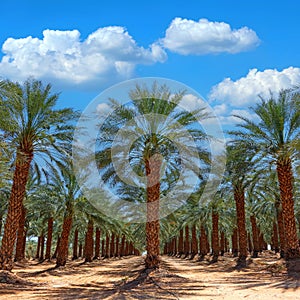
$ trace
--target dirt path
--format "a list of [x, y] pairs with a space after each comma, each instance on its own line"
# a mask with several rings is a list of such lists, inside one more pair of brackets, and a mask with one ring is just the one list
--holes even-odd
[[245, 269], [239, 271], [235, 267], [235, 261], [230, 258], [221, 258], [217, 264], [210, 264], [206, 261], [200, 262], [167, 257], [163, 257], [160, 270], [148, 274], [143, 272], [142, 257], [132, 257], [124, 259], [112, 259], [84, 264], [80, 261], [70, 262], [65, 268], [53, 269], [54, 265], [49, 263], [38, 264], [34, 261], [23, 266], [19, 266], [13, 271], [26, 282], [15, 284], [8, 284], [0, 283], [0, 299], [108, 299], [226, 299], [300, 299], [300, 284], [299, 279], [290, 279], [273, 258], [268, 260], [262, 259], [256, 260]]
[[[262, 260], [257, 260], [257, 266], [249, 267], [242, 270], [237, 270], [232, 259], [222, 260], [215, 264], [210, 264], [206, 262], [198, 263], [200, 262], [164, 257], [164, 263], [167, 269], [172, 270], [172, 272], [185, 278], [187, 281], [181, 288], [179, 294], [181, 295], [180, 299], [235, 299], [262, 299], [266, 300], [273, 299], [300, 299], [300, 281], [296, 279], [289, 279], [283, 274], [277, 274], [268, 270], [269, 268], [262, 263]], [[275, 266], [270, 263], [269, 266]]]

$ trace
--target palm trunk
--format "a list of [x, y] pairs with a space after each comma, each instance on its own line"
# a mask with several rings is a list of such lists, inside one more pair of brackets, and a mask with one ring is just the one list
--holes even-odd
[[86, 254], [85, 256], [87, 244], [87, 233], [86, 231], [85, 236], [83, 250], [83, 256], [85, 259]]
[[53, 217], [49, 217], [51, 218], [48, 218], [47, 233], [46, 251], [45, 258], [46, 260], [50, 261], [51, 255], [52, 236], [53, 234]]
[[39, 261], [43, 261], [44, 259], [44, 251], [45, 237], [43, 233], [42, 232], [41, 239], [41, 245], [40, 252]]
[[103, 239], [101, 243], [101, 257], [105, 257], [105, 240]]
[[114, 232], [112, 232], [110, 244], [110, 257], [114, 257], [115, 255], [115, 236]]
[[68, 256], [69, 236], [71, 231], [72, 223], [72, 215], [67, 215], [64, 219], [63, 223], [63, 227], [61, 237], [57, 255], [56, 265], [57, 267], [61, 266], [65, 266]]
[[95, 243], [95, 252], [93, 260], [94, 259], [99, 259], [100, 257], [100, 244], [101, 232], [99, 228], [97, 226], [96, 230]]
[[29, 170], [33, 155], [32, 151], [27, 152], [22, 149], [18, 149], [14, 174], [13, 179], [13, 183], [10, 196], [6, 220], [4, 228], [4, 233], [0, 250], [0, 269], [5, 270], [11, 271], [13, 267], [13, 253], [16, 240], [16, 236], [22, 211], [22, 207], [23, 201], [25, 195], [26, 185], [28, 178]]
[[122, 238], [121, 244], [120, 255], [121, 257], [125, 255], [125, 235], [123, 235]]
[[146, 159], [145, 162], [147, 181], [147, 211], [146, 234], [146, 245], [147, 255], [145, 260], [145, 264], [146, 268], [158, 268], [160, 260], [159, 259], [159, 232], [160, 228], [159, 223], [159, 210], [160, 188], [160, 170], [162, 161], [160, 155], [156, 154], [149, 159]]
[[259, 241], [258, 230], [255, 216], [251, 214], [250, 219], [252, 229], [252, 233], [253, 247], [253, 251], [252, 256], [253, 258], [257, 258], [258, 257], [259, 249]]
[[286, 246], [285, 233], [283, 217], [282, 210], [280, 202], [280, 198], [278, 202], [278, 200], [276, 200], [275, 204], [277, 220], [279, 236], [280, 244], [280, 257], [283, 258], [285, 257], [286, 250]]
[[103, 257], [107, 258], [111, 257], [110, 256], [109, 246], [110, 242], [109, 234], [107, 232], [106, 234], [105, 249], [105, 256]]
[[286, 259], [290, 259], [300, 257], [299, 246], [297, 234], [295, 215], [294, 210], [293, 187], [293, 179], [291, 159], [289, 157], [284, 159], [277, 159], [277, 172], [280, 190], [280, 195], [281, 199], [283, 218], [284, 222], [286, 245]]
[[239, 248], [239, 262], [241, 265], [245, 265], [247, 256], [247, 234], [246, 230], [245, 209], [244, 189], [241, 185], [236, 185], [234, 189], [234, 197], [236, 205], [237, 223], [238, 232]]
[[79, 233], [77, 227], [74, 232], [73, 250], [73, 253], [72, 260], [76, 260], [78, 257], [78, 235]]
[[26, 252], [25, 254], [26, 250], [26, 241], [27, 231], [27, 227], [24, 233], [23, 240], [23, 242], [22, 247], [23, 245], [22, 252], [24, 254], [22, 254], [25, 259], [26, 257]]
[[82, 257], [83, 249], [82, 241], [81, 243], [80, 241], [78, 252], [78, 257]]
[[85, 262], [91, 262], [93, 258], [93, 243], [94, 245], [93, 236], [93, 221], [91, 220], [89, 220], [88, 225], [86, 239], [85, 259]]
[[177, 247], [177, 238], [176, 235], [173, 239], [173, 256], [176, 256], [177, 254], [177, 250], [178, 252]]
[[184, 250], [184, 254], [185, 254], [184, 258], [188, 257], [190, 250], [189, 235], [189, 227], [187, 224], [185, 227], [185, 235]]
[[200, 258], [199, 258], [200, 260], [204, 259], [205, 256], [208, 252], [207, 245], [207, 237], [205, 229], [203, 225], [201, 225], [200, 232]]
[[236, 228], [235, 228], [232, 235], [232, 251], [233, 257], [237, 257], [238, 255], [238, 232]]
[[181, 257], [181, 256], [184, 252], [184, 240], [183, 233], [183, 229], [180, 229], [179, 239], [178, 244], [178, 256]]
[[119, 257], [120, 256], [119, 249], [119, 237], [117, 234], [116, 239], [116, 245], [115, 243], [116, 247], [115, 252], [115, 257]]
[[218, 260], [219, 252], [219, 233], [218, 235], [219, 228], [218, 230], [219, 215], [217, 212], [213, 211], [212, 214], [212, 248], [213, 260], [211, 261], [215, 262]]
[[22, 210], [21, 217], [19, 222], [19, 226], [17, 234], [16, 252], [15, 257], [15, 261], [21, 261], [25, 258], [24, 255], [23, 247], [24, 239], [25, 228], [26, 214], [26, 210], [23, 204], [22, 206]]
[[193, 259], [197, 253], [198, 251], [198, 245], [197, 240], [196, 227], [194, 224], [192, 227], [192, 235], [191, 252], [191, 259]]

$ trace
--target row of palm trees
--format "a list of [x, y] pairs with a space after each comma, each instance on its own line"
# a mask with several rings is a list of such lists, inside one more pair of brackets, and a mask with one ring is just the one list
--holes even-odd
[[[236, 130], [229, 132], [231, 139], [224, 154], [220, 155], [219, 160], [227, 159], [225, 174], [216, 194], [209, 202], [201, 202], [202, 193], [208, 178], [211, 162], [207, 147], [210, 138], [198, 124], [198, 120], [208, 118], [204, 109], [191, 112], [184, 111], [179, 105], [185, 92], [172, 93], [168, 87], [155, 84], [150, 88], [140, 85], [130, 92], [131, 105], [124, 105], [115, 100], [111, 100], [113, 112], [99, 128], [95, 157], [99, 173], [106, 185], [122, 199], [139, 206], [146, 202], [146, 208], [133, 213], [123, 208], [124, 213], [131, 213], [132, 221], [128, 223], [113, 219], [96, 210], [82, 194], [75, 176], [71, 156], [74, 127], [79, 114], [72, 109], [56, 109], [58, 94], [51, 93], [51, 85], [44, 86], [40, 81], [30, 79], [22, 84], [6, 80], [0, 82], [0, 133], [1, 137], [0, 166], [1, 178], [0, 182], [1, 220], [4, 224], [0, 254], [1, 269], [12, 270], [14, 261], [24, 258], [26, 237], [40, 237], [39, 253], [47, 231], [46, 258], [51, 259], [52, 236], [56, 236], [57, 244], [55, 254], [57, 267], [65, 265], [68, 257], [70, 240], [76, 254], [78, 246], [78, 235], [84, 237], [86, 261], [96, 256], [92, 250], [94, 244], [98, 252], [101, 238], [103, 246], [119, 247], [123, 235], [131, 248], [131, 254], [146, 250], [145, 264], [147, 268], [159, 267], [159, 255], [165, 243], [164, 252], [181, 253], [184, 244], [186, 252], [194, 256], [199, 252], [201, 257], [211, 250], [215, 261], [219, 254], [231, 248], [234, 255], [238, 255], [240, 264], [244, 264], [250, 248], [255, 258], [259, 251], [259, 240], [275, 245], [278, 237], [280, 241], [276, 249], [280, 247], [281, 255], [288, 259], [299, 257], [299, 175], [300, 121], [300, 96], [296, 89], [280, 91], [278, 97], [262, 100], [253, 109], [257, 122], [239, 117], [241, 121]], [[135, 186], [123, 180], [115, 167], [116, 160], [121, 166], [125, 158], [129, 157], [130, 169], [124, 168], [123, 175], [129, 177], [131, 171], [147, 180], [144, 185]], [[180, 174], [184, 165], [197, 180], [197, 186], [191, 194], [186, 179]], [[169, 210], [167, 216], [162, 214], [166, 199], [175, 201], [176, 211]], [[146, 214], [145, 223], [135, 222]], [[195, 168], [196, 158], [201, 161], [200, 167]], [[99, 232], [105, 232], [105, 237], [99, 238]], [[171, 195], [176, 186], [177, 195]], [[113, 242], [109, 241], [109, 235], [114, 237]], [[183, 228], [185, 232], [185, 240], [183, 245]], [[209, 246], [209, 235], [213, 237]]]

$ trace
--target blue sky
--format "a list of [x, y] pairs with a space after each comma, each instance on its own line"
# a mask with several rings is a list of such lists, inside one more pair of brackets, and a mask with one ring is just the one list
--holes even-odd
[[103, 89], [129, 78], [155, 76], [177, 80], [189, 86], [206, 98], [220, 116], [223, 124], [228, 125], [235, 122], [231, 114], [239, 114], [248, 116], [247, 108], [258, 99], [257, 94], [267, 96], [270, 90], [277, 91], [300, 83], [300, 49], [299, 18], [300, 4], [297, 0], [275, 1], [156, 1], [62, 1], [54, 0], [45, 2], [32, 0], [1, 2], [0, 23], [0, 42], [2, 49], [0, 53], [0, 77], [15, 80], [23, 80], [30, 75], [53, 84], [54, 89], [61, 92], [60, 105], [82, 109]]

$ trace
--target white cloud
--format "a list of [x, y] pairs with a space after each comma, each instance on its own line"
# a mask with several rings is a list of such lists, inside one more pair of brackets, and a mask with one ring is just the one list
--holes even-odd
[[224, 52], [231, 53], [236, 53], [249, 50], [255, 47], [260, 43], [259, 39], [254, 31], [246, 27], [243, 27], [239, 29], [231, 29], [229, 24], [222, 22], [211, 22], [206, 19], [200, 19], [198, 22], [191, 20], [179, 18], [175, 18], [171, 23], [167, 30], [165, 36], [161, 41], [164, 47], [174, 52], [185, 55], [194, 54], [199, 55], [211, 53], [220, 53]]
[[192, 94], [185, 94], [182, 98], [182, 99], [179, 104], [181, 106], [185, 109], [189, 111], [195, 111], [193, 110], [204, 108], [206, 104], [205, 103], [202, 99]]
[[222, 103], [224, 104], [216, 105], [213, 107], [214, 112], [217, 116], [222, 115], [223, 115], [227, 112], [227, 108], [228, 109], [226, 104]]
[[273, 69], [267, 69], [263, 71], [259, 71], [256, 69], [251, 69], [247, 75], [247, 76], [234, 81], [229, 78], [227, 78], [212, 88], [209, 95], [209, 100], [216, 100], [228, 103], [236, 107], [248, 106], [258, 100], [258, 95], [267, 98], [270, 96], [270, 92], [277, 93], [282, 89], [288, 89], [300, 83], [300, 68], [290, 67], [280, 71]]
[[137, 64], [152, 64], [158, 62], [165, 62], [167, 55], [161, 46], [156, 43], [150, 45], [148, 49], [138, 46], [135, 41], [123, 27], [116, 26], [102, 27], [89, 35], [86, 39], [82, 41], [78, 30], [67, 31], [51, 30], [44, 30], [42, 39], [30, 37], [17, 39], [9, 38], [5, 41], [2, 47], [2, 51], [4, 55], [0, 64], [0, 76], [9, 78], [15, 80], [23, 80], [30, 76], [40, 79], [45, 79], [65, 85], [77, 85], [89, 83], [94, 83], [101, 84], [122, 79], [126, 79], [131, 76]]
[[253, 121], [258, 121], [258, 117], [247, 110], [239, 109], [233, 109], [228, 116], [220, 116], [219, 118], [223, 126], [224, 125], [231, 125], [239, 123], [240, 123], [243, 121], [239, 118], [235, 116], [244, 117]]

